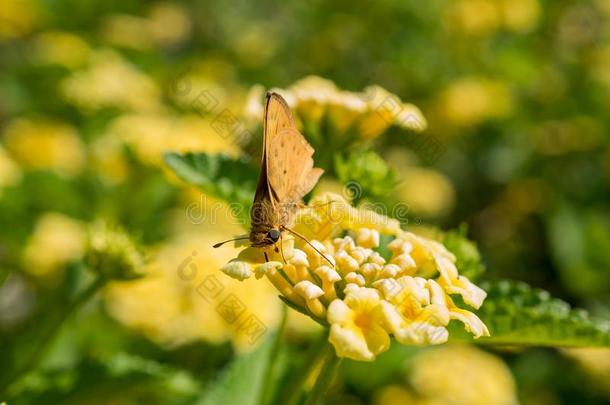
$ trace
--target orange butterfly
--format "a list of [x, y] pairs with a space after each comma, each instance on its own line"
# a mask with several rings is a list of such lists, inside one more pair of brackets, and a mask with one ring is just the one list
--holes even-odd
[[[287, 231], [302, 239], [327, 260], [306, 238], [290, 228], [296, 211], [300, 205], [303, 197], [313, 189], [324, 171], [319, 168], [314, 168], [313, 156], [314, 150], [297, 129], [286, 101], [277, 93], [269, 92], [266, 96], [263, 129], [263, 151], [260, 175], [251, 212], [251, 229], [248, 239], [253, 247], [267, 248], [275, 245], [279, 242], [281, 247], [282, 232]], [[218, 247], [227, 242], [247, 238], [237, 238], [217, 244], [213, 247]]]

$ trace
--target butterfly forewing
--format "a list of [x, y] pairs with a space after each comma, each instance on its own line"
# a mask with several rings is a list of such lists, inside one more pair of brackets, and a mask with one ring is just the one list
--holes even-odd
[[314, 151], [301, 134], [295, 129], [283, 129], [275, 138], [268, 151], [267, 170], [270, 185], [277, 199], [283, 203], [290, 204], [300, 200], [306, 194], [312, 189], [315, 184], [311, 184], [312, 171], [321, 175], [321, 168], [314, 171], [312, 158]]
[[265, 102], [263, 154], [260, 177], [255, 196], [251, 215], [252, 227], [250, 239], [254, 245], [264, 246], [268, 244], [265, 238], [265, 233], [272, 228], [280, 228], [287, 225], [294, 209], [303, 196], [312, 190], [324, 170], [313, 167], [313, 149], [297, 129], [288, 106], [284, 99], [276, 93], [269, 93]]

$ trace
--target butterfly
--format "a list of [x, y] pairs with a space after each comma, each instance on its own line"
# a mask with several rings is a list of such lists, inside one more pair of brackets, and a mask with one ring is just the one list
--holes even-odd
[[[303, 236], [291, 228], [296, 211], [300, 207], [303, 197], [315, 187], [324, 170], [314, 167], [313, 155], [315, 151], [296, 127], [290, 108], [282, 96], [274, 92], [268, 92], [265, 99], [263, 130], [263, 148], [260, 174], [250, 215], [251, 219], [251, 229], [248, 238], [252, 247], [267, 248], [275, 246], [276, 253], [278, 241], [282, 248], [282, 234], [288, 232], [302, 239], [328, 261], [328, 259]], [[219, 243], [213, 246], [218, 247], [225, 243], [246, 238], [241, 237]]]

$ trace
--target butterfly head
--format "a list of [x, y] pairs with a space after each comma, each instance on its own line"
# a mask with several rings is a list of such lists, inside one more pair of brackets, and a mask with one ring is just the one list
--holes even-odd
[[253, 247], [266, 247], [274, 245], [278, 242], [281, 236], [281, 231], [277, 228], [270, 228], [270, 229], [258, 231], [253, 231], [250, 236], [250, 240]]

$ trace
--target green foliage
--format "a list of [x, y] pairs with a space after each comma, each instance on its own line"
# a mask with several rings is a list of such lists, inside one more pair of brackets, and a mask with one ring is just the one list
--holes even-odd
[[463, 226], [457, 229], [447, 232], [442, 243], [456, 256], [456, 265], [462, 275], [464, 275], [472, 281], [477, 281], [485, 271], [485, 268], [475, 242], [467, 239], [466, 234], [467, 228]]
[[372, 197], [379, 198], [387, 196], [392, 190], [396, 183], [395, 173], [379, 155], [373, 151], [358, 151], [347, 155], [339, 154], [335, 154], [334, 166], [337, 176], [343, 183], [355, 185], [353, 190], [347, 190], [353, 194], [356, 200], [363, 197]]
[[[494, 344], [524, 346], [571, 346], [580, 347], [597, 346], [610, 347], [610, 322], [590, 318], [586, 311], [578, 309], [572, 309], [568, 303], [556, 298], [552, 298], [550, 294], [544, 290], [532, 288], [523, 282], [500, 281], [493, 283], [485, 283], [481, 286], [489, 293], [487, 298], [477, 314], [490, 330], [491, 337], [481, 338], [476, 342], [483, 344]], [[449, 334], [454, 338], [461, 333], [453, 329]]]
[[258, 171], [252, 168], [245, 159], [233, 159], [225, 154], [210, 155], [203, 153], [189, 153], [183, 154], [167, 153], [164, 158], [167, 164], [180, 178], [189, 183], [199, 186], [205, 193], [222, 199], [230, 203], [235, 215], [245, 221], [249, 221], [249, 212], [256, 186]]
[[264, 377], [272, 347], [272, 343], [273, 339], [266, 339], [256, 350], [242, 355], [238, 357], [220, 374], [216, 380], [212, 382], [204, 397], [197, 401], [197, 405], [233, 404], [254, 405], [259, 403], [263, 390]]
[[549, 239], [552, 256], [558, 268], [567, 289], [574, 294], [602, 295], [610, 290], [610, 262], [610, 256], [607, 248], [610, 244], [610, 216], [606, 207], [588, 207], [584, 209], [579, 209], [569, 204], [561, 204], [547, 219], [549, 230]]
[[142, 270], [144, 259], [140, 249], [136, 245], [128, 234], [118, 226], [112, 226], [102, 220], [90, 225], [87, 247], [84, 259], [88, 266], [102, 278], [124, 280], [130, 280], [138, 278], [143, 275]]
[[[160, 3], [184, 9], [184, 20], [144, 0], [56, 0], [8, 2], [0, 17], [0, 148], [19, 168], [18, 180], [6, 182], [6, 165], [0, 160], [0, 373], [0, 381], [26, 359], [90, 275], [81, 259], [66, 264], [50, 279], [35, 277], [26, 267], [25, 252], [41, 215], [54, 211], [86, 224], [100, 216], [120, 225], [146, 247], [161, 246], [171, 240], [176, 210], [181, 210], [178, 188], [150, 155], [142, 160], [140, 148], [154, 153], [165, 144], [191, 145], [191, 134], [176, 130], [168, 140], [152, 128], [157, 122], [202, 113], [201, 136], [205, 141], [210, 124], [218, 131], [242, 130], [241, 123], [217, 118], [222, 110], [239, 122], [243, 97], [252, 85], [287, 87], [308, 72], [333, 80], [340, 88], [355, 91], [376, 83], [423, 108], [431, 126], [420, 136], [408, 136], [396, 127], [374, 141], [375, 152], [354, 151], [373, 144], [359, 143], [353, 130], [337, 136], [327, 116], [318, 122], [305, 115], [295, 117], [316, 149], [315, 163], [344, 184], [352, 184], [355, 197], [389, 204], [396, 176], [380, 156], [395, 149], [418, 152], [405, 166], [422, 166], [446, 179], [453, 201], [446, 212], [420, 215], [443, 230], [468, 221], [473, 242], [466, 239], [464, 229], [448, 232], [442, 242], [456, 255], [459, 272], [472, 280], [512, 278], [542, 287], [597, 314], [608, 315], [610, 299], [610, 204], [609, 159], [610, 94], [607, 70], [608, 35], [600, 28], [608, 25], [607, 1], [486, 0], [483, 13], [478, 2], [456, 0], [355, 2], [351, 13], [344, 13], [345, 2], [237, 2], [228, 8], [221, 0]], [[41, 403], [189, 404], [205, 395], [204, 403], [242, 401], [242, 391], [256, 398], [259, 352], [237, 357], [230, 366], [231, 346], [202, 345], [194, 357], [189, 345], [179, 354], [110, 319], [94, 329], [90, 320], [105, 313], [90, 302], [61, 333], [86, 333], [82, 341], [66, 343], [52, 367], [31, 371], [17, 396], [0, 394], [9, 405]], [[478, 314], [491, 330], [492, 337], [473, 341], [458, 326], [451, 331], [452, 339], [485, 345], [608, 346], [608, 324], [522, 283], [496, 282], [482, 285], [490, 293]], [[583, 382], [595, 379], [574, 368], [568, 370], [561, 351], [541, 349], [507, 355], [524, 403], [552, 402], [606, 403]], [[223, 155], [169, 153], [165, 160], [180, 178], [229, 203], [245, 224], [259, 172], [255, 164]], [[48, 119], [72, 127], [85, 157], [81, 170], [69, 175], [34, 161], [63, 160], [62, 148], [35, 141], [22, 148], [12, 145], [7, 129], [17, 120]], [[392, 382], [404, 383], [404, 363], [421, 348], [396, 345], [372, 364], [346, 362], [342, 373], [352, 402], [368, 402], [376, 390]], [[85, 102], [74, 103], [65, 93], [67, 82], [95, 65], [101, 80], [81, 80]], [[115, 122], [133, 114], [147, 119], [142, 139], [116, 130]], [[139, 105], [90, 108], [89, 97], [120, 98], [123, 87]], [[426, 159], [424, 139], [438, 141], [446, 152], [438, 159]], [[103, 69], [96, 60], [109, 51], [125, 62], [119, 68]], [[421, 200], [438, 206], [436, 185], [423, 184]], [[194, 74], [188, 88], [171, 86], [184, 67]], [[301, 354], [305, 345], [291, 340], [288, 345], [291, 359]], [[72, 36], [66, 41], [49, 41], [48, 33]], [[151, 88], [149, 101], [130, 91]], [[120, 175], [107, 177], [105, 158]], [[127, 35], [134, 26], [145, 29], [143, 36]], [[105, 137], [113, 141], [109, 147], [96, 144]], [[126, 149], [115, 157], [114, 142]], [[251, 142], [260, 145], [260, 127]], [[520, 368], [531, 372], [520, 381]], [[117, 266], [109, 264], [107, 274], [114, 274]], [[124, 73], [139, 72], [138, 80]], [[39, 254], [54, 256], [52, 248]], [[142, 108], [151, 100], [155, 108]], [[182, 33], [184, 40], [170, 42]]]

